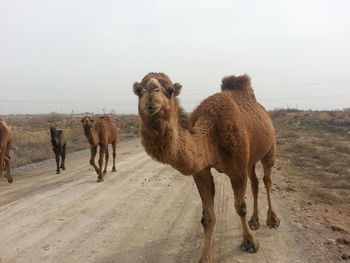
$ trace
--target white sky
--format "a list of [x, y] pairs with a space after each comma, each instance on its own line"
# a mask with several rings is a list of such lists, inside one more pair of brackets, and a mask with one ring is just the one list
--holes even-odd
[[251, 76], [257, 98], [267, 109], [293, 107], [304, 109], [341, 109], [350, 106], [350, 1], [330, 0], [256, 1], [213, 1], [187, 1], [183, 0], [155, 1], [137, 1], [37, 0], [0, 0], [0, 114], [16, 113], [79, 112], [102, 112], [103, 107], [107, 113], [113, 109], [118, 113], [137, 113], [137, 99], [132, 90], [132, 84], [151, 71], [163, 72], [169, 75], [174, 82], [179, 82], [184, 86], [180, 98], [185, 110], [190, 111], [206, 97], [219, 91], [222, 76], [247, 73]]

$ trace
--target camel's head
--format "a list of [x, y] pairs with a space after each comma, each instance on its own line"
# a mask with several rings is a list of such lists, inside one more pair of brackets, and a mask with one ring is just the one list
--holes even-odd
[[181, 86], [178, 82], [173, 84], [168, 76], [162, 73], [149, 73], [142, 79], [141, 83], [135, 82], [133, 86], [134, 93], [139, 97], [139, 111], [140, 115], [153, 115], [158, 113], [163, 110], [169, 110], [175, 102], [175, 98], [180, 94]]
[[89, 116], [84, 116], [81, 120], [81, 121], [83, 125], [85, 135], [91, 134], [90, 133], [91, 131], [93, 126], [94, 120]]

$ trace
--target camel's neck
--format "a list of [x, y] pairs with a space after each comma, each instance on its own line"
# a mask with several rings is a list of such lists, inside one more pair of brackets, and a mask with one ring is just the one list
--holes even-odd
[[98, 137], [94, 126], [90, 127], [88, 127], [84, 126], [84, 132], [87, 139], [90, 145], [94, 146], [98, 144]]
[[[147, 153], [160, 162], [169, 164], [182, 173], [186, 175], [193, 175], [203, 170], [211, 165], [211, 158], [209, 155], [207, 131], [203, 132], [192, 131], [183, 119], [184, 115], [177, 114], [168, 118], [163, 118], [162, 114], [143, 119], [141, 126], [141, 139]], [[178, 119], [182, 117], [182, 121]]]

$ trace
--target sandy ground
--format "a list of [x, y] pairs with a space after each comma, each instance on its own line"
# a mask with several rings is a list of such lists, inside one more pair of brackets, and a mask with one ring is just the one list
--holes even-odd
[[[198, 262], [200, 255], [203, 237], [201, 223], [201, 202], [192, 178], [184, 176], [169, 166], [160, 164], [150, 159], [144, 151], [138, 140], [121, 143], [118, 147], [117, 166], [117, 173], [108, 173], [103, 183], [96, 183], [97, 176], [88, 163], [89, 151], [85, 150], [68, 156], [66, 171], [59, 175], [55, 175], [55, 166], [53, 160], [19, 170], [12, 185], [7, 184], [3, 177], [0, 181], [0, 262], [103, 262]], [[281, 227], [276, 230], [268, 229], [265, 224], [267, 207], [266, 194], [261, 178], [262, 174], [259, 166], [258, 175], [260, 182], [260, 216], [261, 228], [255, 233], [260, 243], [260, 250], [255, 254], [246, 253], [239, 250], [241, 239], [241, 226], [240, 221], [234, 210], [232, 191], [227, 177], [213, 170], [216, 186], [216, 207], [217, 221], [214, 245], [214, 262], [309, 262], [302, 251], [303, 242], [294, 235], [294, 227], [291, 221], [292, 201], [288, 199], [283, 191], [273, 191], [273, 200], [281, 221]], [[273, 178], [274, 186], [285, 187], [286, 181], [275, 168]], [[250, 218], [252, 208], [250, 185], [246, 193]]]

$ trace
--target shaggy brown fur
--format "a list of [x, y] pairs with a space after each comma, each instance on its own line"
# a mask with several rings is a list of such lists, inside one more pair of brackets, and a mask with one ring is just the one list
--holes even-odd
[[4, 120], [0, 119], [0, 179], [2, 175], [2, 172], [6, 171], [6, 175], [5, 176], [7, 179], [8, 183], [12, 183], [13, 182], [13, 178], [10, 174], [11, 165], [10, 161], [11, 159], [10, 152], [13, 135], [11, 130]]
[[[117, 128], [115, 124], [112, 119], [108, 116], [99, 116], [96, 122], [89, 116], [85, 116], [80, 120], [83, 124], [84, 132], [87, 139], [90, 144], [91, 152], [90, 164], [94, 167], [96, 172], [98, 175], [97, 183], [103, 181], [103, 177], [107, 172], [107, 168], [109, 157], [108, 148], [108, 144], [112, 144], [113, 154], [113, 163], [112, 172], [116, 171], [115, 163], [116, 153], [116, 146], [118, 138], [118, 133]], [[100, 151], [98, 163], [99, 167], [96, 166], [95, 161], [95, 157], [97, 152], [97, 148], [98, 144], [100, 147]], [[104, 170], [102, 173], [103, 160], [104, 156], [106, 158]]]
[[[51, 141], [53, 148], [53, 152], [55, 153], [56, 163], [56, 174], [60, 174], [60, 168], [62, 168], [62, 170], [65, 170], [66, 147], [67, 143], [62, 130], [58, 130], [54, 127], [50, 127]], [[61, 166], [59, 165], [60, 159], [61, 157]]]
[[[240, 249], [251, 252], [256, 252], [259, 246], [258, 242], [249, 228], [256, 230], [259, 226], [257, 201], [258, 189], [258, 181], [255, 174], [255, 165], [258, 161], [262, 162], [264, 169], [264, 182], [267, 189], [268, 205], [269, 203], [267, 222], [268, 226], [276, 228], [279, 224], [279, 220], [272, 208], [270, 194], [271, 184], [271, 169], [275, 160], [275, 142], [273, 125], [269, 116], [262, 106], [257, 102], [250, 84], [250, 78], [246, 75], [237, 77], [233, 76], [222, 79], [222, 91], [207, 98], [199, 105], [189, 117], [183, 114], [176, 96], [180, 93], [181, 85], [170, 81], [169, 77], [162, 73], [148, 73], [140, 83], [134, 83], [134, 92], [139, 98], [139, 114], [141, 118], [141, 141], [147, 153], [157, 161], [169, 164], [185, 175], [192, 175], [197, 186], [203, 205], [203, 213], [202, 222], [204, 229], [204, 243], [200, 262], [211, 262], [212, 254], [213, 231], [215, 223], [214, 202], [215, 186], [210, 170], [214, 168], [229, 176], [235, 196], [235, 208], [242, 221], [243, 233], [243, 241]], [[248, 225], [246, 218], [246, 204], [244, 200], [248, 175], [251, 179], [254, 198], [254, 212]]]

